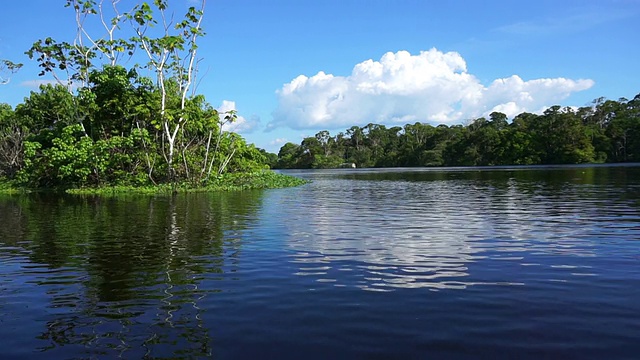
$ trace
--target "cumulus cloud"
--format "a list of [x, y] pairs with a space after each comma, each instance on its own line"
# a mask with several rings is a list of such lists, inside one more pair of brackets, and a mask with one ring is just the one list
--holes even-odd
[[591, 80], [575, 80], [563, 78], [524, 80], [517, 75], [495, 80], [487, 86], [480, 83], [477, 77], [467, 71], [466, 61], [456, 52], [442, 52], [434, 48], [414, 56], [406, 51], [384, 53], [379, 61], [367, 60], [356, 65], [349, 76], [335, 76], [322, 71], [311, 77], [300, 75], [277, 91], [278, 106], [273, 113], [273, 121], [267, 125], [267, 130], [285, 126], [297, 129], [337, 128], [370, 122], [383, 123], [405, 123], [417, 121], [436, 123], [454, 123], [488, 114], [493, 111], [500, 111], [511, 117], [525, 111], [535, 111], [568, 97], [571, 93], [588, 89], [595, 83]]
[[[257, 115], [253, 115], [247, 119], [244, 116], [238, 115], [236, 121], [231, 123], [227, 123], [223, 125], [223, 131], [229, 131], [246, 134], [252, 132], [256, 130], [260, 123], [260, 119]], [[237, 111], [236, 104], [234, 101], [223, 100], [221, 106], [217, 108], [222, 118], [226, 112], [230, 111], [235, 110]]]

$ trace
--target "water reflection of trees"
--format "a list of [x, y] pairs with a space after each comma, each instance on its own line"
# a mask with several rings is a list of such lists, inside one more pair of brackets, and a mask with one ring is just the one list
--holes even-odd
[[211, 354], [212, 338], [209, 328], [203, 324], [203, 303], [213, 294], [222, 290], [211, 286], [201, 287], [202, 281], [223, 278], [236, 269], [242, 244], [235, 233], [246, 229], [261, 201], [261, 192], [199, 194], [169, 197], [128, 197], [124, 198], [78, 197], [35, 195], [0, 199], [0, 216], [5, 226], [0, 227], [0, 242], [6, 247], [28, 254], [37, 287], [45, 287], [52, 314], [47, 315], [46, 328], [39, 337], [42, 348], [55, 357], [56, 350], [67, 356], [72, 350], [66, 345], [82, 345], [75, 348], [79, 356], [122, 356], [129, 358], [168, 356], [172, 358], [206, 356]]
[[[639, 169], [577, 167], [546, 169], [500, 169], [496, 171], [469, 169], [456, 171], [374, 172], [352, 172], [341, 176], [321, 178], [308, 188], [313, 194], [303, 200], [303, 208], [284, 216], [294, 218], [288, 222], [291, 235], [289, 246], [296, 251], [292, 261], [299, 265], [297, 274], [341, 286], [357, 286], [367, 290], [390, 290], [394, 288], [462, 288], [475, 284], [510, 285], [523, 283], [515, 274], [498, 270], [507, 261], [528, 266], [567, 265], [553, 261], [567, 261], [568, 257], [596, 256], [597, 241], [604, 236], [616, 236], [601, 224], [624, 212], [637, 213], [638, 192], [630, 196], [629, 184], [638, 184], [631, 174]], [[474, 264], [483, 262], [482, 273], [473, 274]], [[582, 269], [571, 269], [577, 275]]]

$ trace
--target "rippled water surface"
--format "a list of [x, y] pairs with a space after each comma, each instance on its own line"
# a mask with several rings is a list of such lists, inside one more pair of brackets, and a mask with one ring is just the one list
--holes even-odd
[[640, 166], [616, 167], [561, 167], [553, 168], [336, 170], [291, 172], [314, 182], [298, 188], [236, 193], [183, 195], [174, 197], [133, 196], [113, 198], [37, 195], [0, 197], [0, 359], [153, 358], [363, 358], [580, 358], [637, 358], [640, 353]]

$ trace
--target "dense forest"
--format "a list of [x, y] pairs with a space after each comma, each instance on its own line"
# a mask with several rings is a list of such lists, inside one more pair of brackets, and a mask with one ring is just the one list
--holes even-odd
[[479, 118], [472, 121], [467, 125], [432, 125], [419, 123], [390, 127], [371, 123], [363, 127], [354, 126], [333, 136], [327, 131], [320, 131], [315, 136], [303, 139], [300, 145], [288, 143], [281, 147], [275, 167], [280, 168], [333, 168], [352, 163], [359, 167], [474, 166], [595, 163], [640, 162], [640, 93], [633, 100], [621, 99], [617, 101], [599, 98], [590, 105], [576, 109], [568, 107], [552, 106], [542, 114], [522, 113], [514, 117], [510, 122], [506, 115], [498, 112], [491, 113], [489, 119]]
[[[42, 85], [15, 107], [0, 103], [0, 180], [28, 188], [67, 188], [110, 185], [143, 186], [163, 183], [205, 185], [229, 172], [251, 172], [269, 167], [266, 152], [246, 143], [238, 134], [223, 130], [238, 118], [234, 110], [221, 114], [194, 91], [198, 61], [196, 40], [204, 35], [201, 25], [204, 9], [204, 0], [201, 8], [190, 7], [182, 19], [177, 19], [169, 12], [167, 2], [156, 0], [152, 4], [142, 3], [125, 12], [120, 12], [114, 0], [112, 14], [106, 14], [104, 8], [93, 1], [68, 0], [66, 5], [74, 11], [78, 29], [77, 37], [70, 42], [47, 38], [36, 41], [26, 54], [37, 62], [43, 75], [49, 75], [56, 80], [51, 84]], [[3, 70], [18, 71], [21, 65], [3, 59]], [[88, 31], [102, 25], [104, 37], [92, 37]], [[120, 63], [129, 63], [132, 59], [140, 61], [133, 66], [125, 67]]]
[[[204, 101], [203, 96], [195, 96], [186, 101], [183, 124], [176, 133], [173, 161], [169, 161], [169, 144], [159, 122], [160, 91], [145, 78], [140, 78], [137, 73], [118, 66], [106, 66], [89, 74], [89, 86], [74, 94], [61, 85], [43, 85], [14, 109], [6, 104], [0, 104], [0, 175], [32, 188], [95, 186], [110, 184], [139, 186], [170, 181], [172, 176], [176, 181], [200, 183], [226, 172], [251, 171], [268, 167], [264, 153], [235, 133], [222, 131], [223, 122], [232, 121], [235, 114], [220, 114]], [[174, 92], [167, 97], [167, 102], [173, 105], [181, 100]]]

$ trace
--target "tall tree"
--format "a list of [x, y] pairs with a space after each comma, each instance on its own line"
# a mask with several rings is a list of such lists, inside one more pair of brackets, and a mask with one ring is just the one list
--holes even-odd
[[[202, 0], [200, 9], [190, 7], [182, 20], [173, 25], [167, 13], [168, 4], [166, 0], [154, 0], [153, 5], [160, 15], [161, 22], [154, 17], [152, 7], [146, 2], [136, 6], [127, 16], [134, 28], [136, 35], [135, 41], [144, 51], [148, 58], [147, 67], [154, 72], [161, 94], [160, 110], [157, 125], [163, 131], [163, 135], [168, 145], [168, 150], [165, 156], [170, 180], [175, 181], [174, 159], [178, 137], [181, 129], [188, 120], [188, 116], [185, 112], [189, 92], [194, 84], [196, 72], [197, 58], [197, 39], [205, 34], [201, 27], [206, 0]], [[148, 29], [160, 22], [161, 36], [155, 38], [147, 35]], [[169, 103], [172, 90], [176, 92], [179, 97], [177, 108], [170, 108]]]

